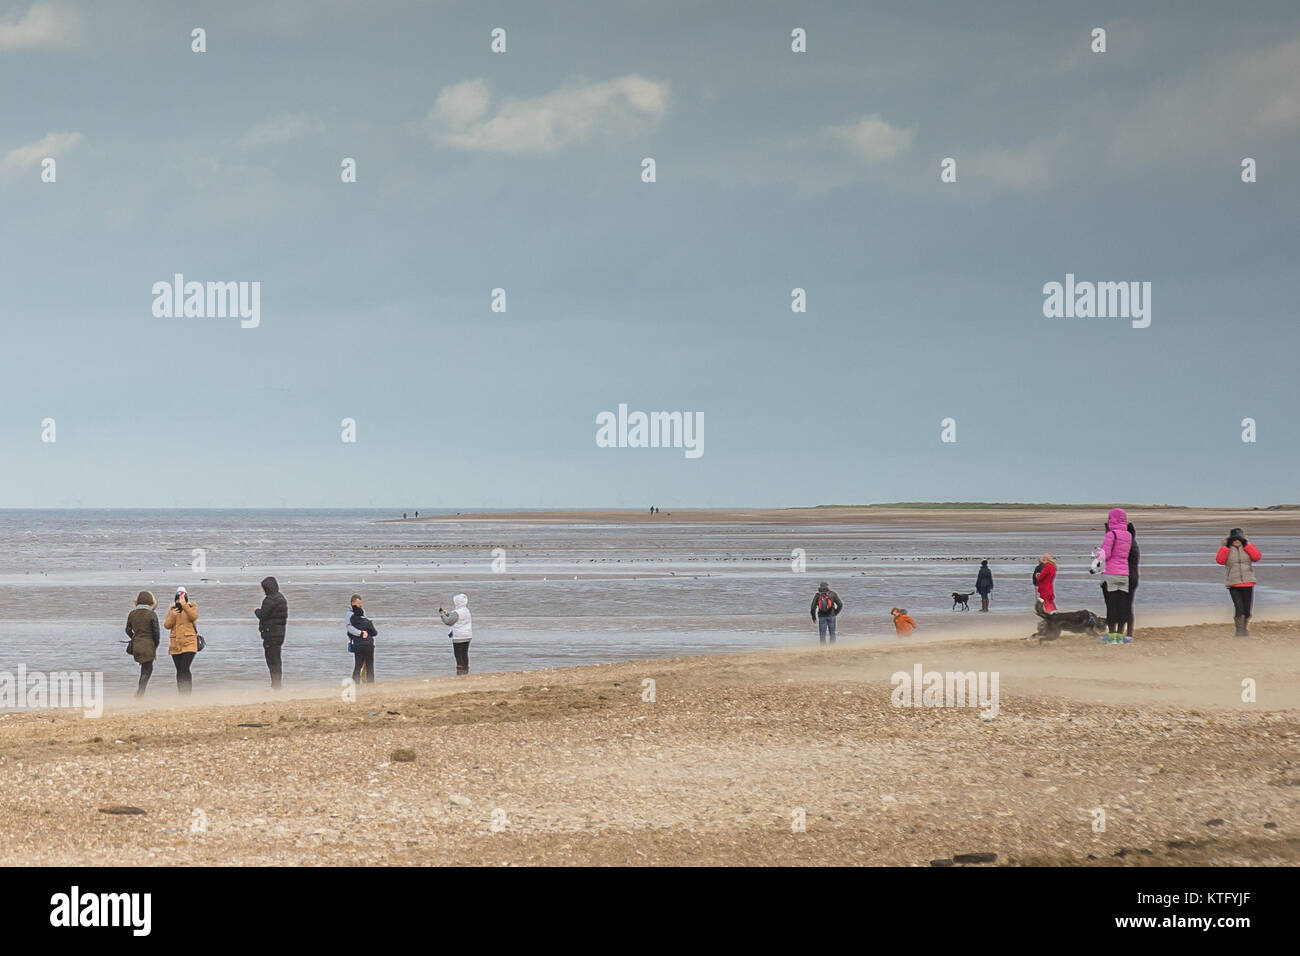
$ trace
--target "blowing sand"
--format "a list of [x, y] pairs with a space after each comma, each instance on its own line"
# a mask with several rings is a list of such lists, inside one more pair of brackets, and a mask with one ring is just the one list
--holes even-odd
[[[922, 864], [966, 852], [996, 852], [999, 864], [1294, 864], [1300, 861], [1296, 806], [1300, 790], [1300, 620], [1254, 624], [1251, 640], [1233, 640], [1225, 623], [1145, 630], [1133, 646], [1104, 646], [1070, 635], [1042, 647], [1018, 634], [993, 639], [905, 641], [630, 663], [373, 685], [348, 704], [327, 688], [317, 697], [118, 711], [93, 721], [65, 712], [0, 717], [0, 862], [10, 865], [153, 864]], [[999, 671], [1001, 713], [987, 721], [970, 709], [909, 709], [890, 706], [890, 675], [920, 663], [926, 670]], [[175, 700], [165, 681], [150, 690], [157, 708]], [[1245, 677], [1258, 683], [1258, 704], [1240, 700]], [[646, 677], [656, 681], [656, 703], [641, 700]], [[145, 810], [132, 816], [99, 812], [119, 804]], [[1106, 810], [1106, 831], [1092, 830], [1096, 808]], [[792, 820], [802, 810], [807, 831], [793, 833]]]

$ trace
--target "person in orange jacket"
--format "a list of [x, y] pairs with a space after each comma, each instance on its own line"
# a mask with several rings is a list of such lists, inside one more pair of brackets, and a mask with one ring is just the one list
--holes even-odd
[[896, 607], [890, 609], [897, 635], [901, 637], [909, 635], [917, 626], [915, 620], [909, 616], [905, 610]]

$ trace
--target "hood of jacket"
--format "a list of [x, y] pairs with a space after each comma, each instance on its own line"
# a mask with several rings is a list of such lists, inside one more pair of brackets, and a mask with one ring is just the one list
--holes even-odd
[[274, 576], [268, 576], [261, 581], [261, 586], [267, 596], [274, 594], [279, 592], [278, 582]]
[[1111, 509], [1108, 516], [1107, 529], [1113, 531], [1123, 531], [1127, 532], [1128, 519], [1124, 509], [1116, 507]]
[[453, 596], [453, 608], [458, 611], [467, 608], [467, 595], [460, 593]]
[[157, 603], [156, 599], [150, 591], [144, 590], [137, 595], [136, 602], [136, 607], [145, 607], [151, 610], [156, 609]]

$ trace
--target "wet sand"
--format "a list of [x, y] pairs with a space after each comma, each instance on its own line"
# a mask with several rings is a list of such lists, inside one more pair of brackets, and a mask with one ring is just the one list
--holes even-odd
[[[914, 506], [865, 505], [762, 509], [678, 509], [650, 515], [648, 509], [602, 509], [499, 513], [466, 513], [391, 520], [413, 522], [453, 522], [590, 524], [654, 523], [801, 526], [830, 524], [899, 526], [904, 528], [982, 530], [1013, 527], [1041, 530], [1068, 530], [1103, 526], [1109, 505], [1079, 506], [1042, 505]], [[1205, 528], [1221, 536], [1229, 527], [1240, 526], [1251, 532], [1296, 533], [1300, 526], [1300, 508], [1271, 510], [1259, 509], [1188, 508], [1138, 505], [1126, 506], [1130, 520], [1145, 530], [1164, 528]]]
[[[342, 702], [336, 687], [273, 700], [218, 701], [199, 697], [179, 707], [168, 681], [158, 678], [146, 703], [89, 720], [72, 713], [26, 713], [0, 717], [0, 861], [8, 865], [252, 864], [923, 864], [969, 852], [996, 852], [998, 864], [1135, 865], [1271, 865], [1300, 863], [1300, 621], [1256, 623], [1250, 640], [1234, 640], [1229, 622], [1145, 630], [1133, 646], [1103, 646], [1075, 635], [1044, 646], [1025, 638], [1029, 625], [995, 637], [915, 639], [430, 680], [363, 686], [355, 703]], [[989, 721], [970, 708], [892, 707], [890, 675], [919, 663], [925, 670], [998, 671], [1001, 711]], [[1240, 700], [1246, 677], [1258, 684], [1258, 703]], [[656, 702], [642, 700], [644, 679], [655, 680]], [[141, 808], [143, 814], [100, 813], [114, 805]], [[1106, 812], [1106, 831], [1093, 832], [1095, 810]], [[794, 833], [791, 822], [802, 811], [807, 830]]]

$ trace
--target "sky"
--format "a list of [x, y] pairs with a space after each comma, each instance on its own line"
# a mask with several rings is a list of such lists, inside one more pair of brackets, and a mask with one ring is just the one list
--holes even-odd
[[[7, 362], [0, 384], [0, 507], [751, 507], [926, 500], [1101, 502], [1237, 506], [1295, 502], [1300, 430], [1296, 383], [1300, 141], [1300, 7], [1293, 2], [1212, 4], [877, 3], [436, 3], [411, 0], [232, 0], [178, 5], [160, 0], [0, 0], [0, 315]], [[597, 416], [620, 407], [703, 416], [704, 450], [598, 446]], [[1044, 316], [1046, 283], [1150, 282], [1150, 320]], [[155, 282], [260, 282], [259, 319], [155, 315]], [[806, 312], [792, 311], [792, 289], [804, 289]], [[1256, 182], [1243, 182], [1243, 159], [1255, 160]]]

